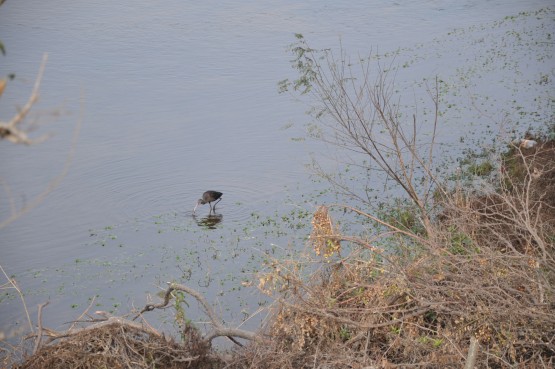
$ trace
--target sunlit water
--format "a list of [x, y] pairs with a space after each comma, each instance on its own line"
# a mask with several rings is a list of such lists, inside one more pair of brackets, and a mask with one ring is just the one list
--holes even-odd
[[[0, 208], [4, 220], [10, 213], [10, 198], [16, 207], [24, 206], [48, 186], [62, 170], [72, 147], [72, 134], [79, 121], [83, 121], [70, 170], [60, 185], [31, 211], [1, 231], [0, 264], [17, 279], [34, 318], [38, 302], [51, 301], [44, 314], [45, 324], [56, 328], [79, 315], [96, 295], [92, 310], [114, 310], [120, 314], [141, 306], [171, 279], [199, 288], [229, 322], [238, 323], [258, 308], [258, 295], [240, 284], [252, 280], [265, 254], [292, 247], [303, 248], [302, 238], [309, 232], [310, 219], [298, 220], [300, 230], [270, 223], [281, 216], [313, 211], [321, 185], [312, 181], [305, 167], [313, 154], [334, 157], [323, 144], [304, 140], [308, 106], [277, 92], [277, 81], [295, 76], [286, 47], [294, 41], [293, 33], [302, 33], [313, 47], [338, 47], [340, 41], [350, 55], [395, 54], [396, 78], [409, 106], [424, 104], [422, 79], [438, 77], [446, 82], [445, 98], [450, 102], [440, 129], [440, 150], [448, 155], [462, 135], [479, 136], [501, 121], [533, 126], [553, 117], [553, 39], [555, 30], [552, 11], [514, 23], [521, 38], [510, 37], [511, 23], [503, 18], [548, 7], [551, 1], [354, 1], [346, 3], [330, 1], [218, 2], [115, 2], [91, 1], [85, 4], [23, 0], [9, 1], [0, 7], [0, 39], [8, 49], [0, 64], [1, 74], [17, 73], [0, 101], [1, 120], [7, 120], [29, 96], [43, 52], [50, 53], [39, 100], [30, 119], [42, 123], [33, 134], [52, 133], [50, 140], [30, 148], [1, 142], [3, 192]], [[0, 303], [0, 325], [9, 331], [25, 324], [20, 302], [5, 290]], [[215, 218], [207, 219], [208, 206], [200, 207], [195, 218], [190, 214], [199, 196], [208, 188], [224, 192]], [[189, 318], [204, 320], [194, 303]], [[504, 55], [505, 50], [518, 50], [517, 55]]]

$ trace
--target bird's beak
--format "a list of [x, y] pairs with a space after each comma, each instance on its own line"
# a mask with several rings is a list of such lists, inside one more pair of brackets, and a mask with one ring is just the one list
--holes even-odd
[[195, 213], [196, 209], [198, 206], [198, 201], [193, 210], [193, 215]]

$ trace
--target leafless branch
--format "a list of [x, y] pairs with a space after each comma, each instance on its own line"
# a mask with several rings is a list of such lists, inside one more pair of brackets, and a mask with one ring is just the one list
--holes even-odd
[[33, 106], [39, 100], [39, 94], [40, 86], [48, 57], [48, 53], [44, 53], [42, 61], [34, 85], [33, 89], [29, 98], [25, 105], [15, 114], [9, 122], [0, 122], [0, 139], [5, 139], [13, 143], [30, 145], [39, 143], [45, 141], [48, 137], [48, 135], [44, 135], [37, 139], [30, 139], [25, 130], [19, 128], [19, 127]]
[[212, 324], [213, 329], [203, 338], [209, 342], [217, 337], [236, 337], [254, 341], [261, 339], [258, 335], [252, 332], [239, 329], [228, 328], [224, 326], [221, 320], [217, 315], [211, 305], [207, 301], [205, 297], [197, 291], [185, 285], [174, 283], [170, 283], [168, 288], [165, 293], [163, 302], [156, 304], [147, 304], [133, 320], [140, 316], [145, 312], [165, 307], [169, 304], [171, 297], [172, 291], [182, 291], [194, 297], [202, 306], [205, 312], [208, 316]]
[[10, 195], [9, 186], [7, 187], [4, 180], [2, 180], [4, 190], [8, 195], [9, 200], [12, 205], [12, 211], [10, 216], [0, 221], [0, 229], [4, 228], [27, 213], [41, 203], [53, 191], [58, 187], [69, 171], [74, 158], [81, 127], [83, 120], [84, 108], [82, 105], [81, 110], [81, 114], [74, 128], [70, 149], [61, 172], [54, 178], [50, 182], [45, 189], [22, 207], [14, 211], [13, 199]]

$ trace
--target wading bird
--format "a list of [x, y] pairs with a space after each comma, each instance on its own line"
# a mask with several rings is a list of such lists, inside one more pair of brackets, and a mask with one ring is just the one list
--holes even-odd
[[[223, 193], [216, 191], [215, 191], [210, 190], [203, 193], [202, 198], [198, 200], [196, 205], [194, 209], [193, 210], [193, 214], [194, 214], [198, 205], [203, 205], [207, 203], [209, 204], [210, 208], [210, 212], [215, 211], [215, 207], [218, 202], [221, 201], [221, 197]], [[214, 206], [211, 205], [212, 202], [215, 202]]]

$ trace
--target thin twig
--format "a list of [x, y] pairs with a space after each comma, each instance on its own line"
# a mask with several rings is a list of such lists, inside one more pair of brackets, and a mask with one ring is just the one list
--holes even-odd
[[2, 265], [0, 265], [0, 269], [4, 275], [7, 281], [9, 286], [17, 291], [18, 294], [22, 303], [26, 316], [30, 331], [34, 332], [33, 326], [27, 306], [25, 300], [24, 296], [21, 290], [17, 285], [17, 283], [15, 279], [8, 276]]

